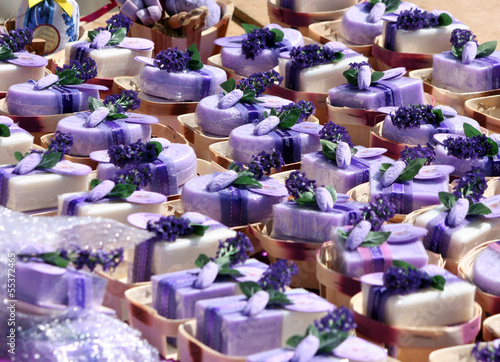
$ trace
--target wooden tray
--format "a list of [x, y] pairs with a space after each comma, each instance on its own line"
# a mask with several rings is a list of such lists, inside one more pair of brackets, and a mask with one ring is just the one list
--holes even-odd
[[[440, 362], [444, 361], [449, 362], [471, 362], [476, 360], [470, 355], [472, 350], [476, 344], [474, 342], [473, 344], [469, 344], [458, 346], [445, 348], [433, 351], [429, 356], [429, 362]], [[480, 347], [484, 347], [487, 343], [480, 343]]]
[[498, 95], [482, 96], [475, 98], [470, 98], [465, 101], [465, 115], [478, 121], [480, 125], [490, 130], [495, 133], [500, 133], [500, 89], [496, 90], [488, 91], [488, 93], [494, 93]]
[[486, 341], [492, 341], [496, 339], [500, 338], [500, 315], [495, 315], [485, 319], [483, 323], [483, 339]]

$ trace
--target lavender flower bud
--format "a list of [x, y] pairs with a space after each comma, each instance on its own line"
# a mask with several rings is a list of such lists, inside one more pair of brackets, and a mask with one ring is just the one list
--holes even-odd
[[433, 108], [433, 110], [441, 110], [441, 111], [445, 117], [454, 117], [458, 114], [456, 110], [449, 106], [442, 105], [438, 105]]
[[18, 163], [15, 167], [13, 172], [14, 174], [23, 175], [28, 173], [32, 171], [41, 163], [42, 159], [42, 154], [38, 153], [32, 153], [26, 157]]
[[477, 52], [477, 43], [474, 41], [468, 41], [465, 45], [462, 52], [462, 62], [465, 64], [471, 64], [474, 60], [476, 58]]
[[367, 18], [367, 23], [376, 23], [383, 19], [382, 18], [384, 14], [386, 9], [386, 4], [381, 1], [380, 1], [373, 6]]
[[231, 107], [238, 103], [239, 101], [243, 96], [243, 91], [239, 89], [234, 89], [234, 90], [223, 96], [220, 100], [218, 104], [219, 108], [222, 109], [226, 109]]
[[450, 210], [447, 216], [447, 220], [446, 220], [450, 227], [455, 227], [465, 220], [469, 207], [469, 200], [466, 198], [461, 198], [457, 200], [457, 201]]
[[331, 194], [327, 189], [323, 187], [320, 187], [315, 190], [316, 200], [317, 204], [321, 211], [326, 212], [331, 211], [333, 210], [334, 202]]
[[41, 90], [52, 85], [53, 84], [59, 81], [59, 76], [58, 76], [54, 74], [50, 74], [46, 76], [37, 81], [34, 87], [35, 90]]
[[232, 170], [230, 170], [223, 173], [221, 173], [215, 176], [212, 180], [207, 186], [207, 191], [212, 192], [216, 192], [225, 188], [229, 186], [238, 176], [236, 172]]
[[211, 260], [202, 268], [196, 279], [193, 283], [193, 287], [197, 289], [205, 289], [212, 285], [216, 278], [219, 271], [219, 265]]
[[314, 335], [310, 334], [305, 337], [297, 346], [293, 357], [290, 362], [307, 362], [312, 360], [318, 350], [320, 345], [320, 341], [318, 337]]
[[381, 181], [383, 187], [388, 187], [393, 184], [404, 170], [406, 167], [406, 163], [403, 161], [396, 161], [394, 164], [389, 167], [383, 175]]
[[101, 49], [105, 47], [110, 40], [112, 35], [111, 32], [107, 31], [108, 30], [104, 30], [100, 32], [99, 32], [92, 41], [90, 47], [96, 49]]
[[275, 128], [277, 127], [280, 122], [280, 119], [276, 116], [270, 116], [265, 119], [257, 124], [254, 130], [254, 134], [259, 136], [268, 134], [270, 132]]
[[338, 167], [343, 169], [349, 167], [351, 163], [351, 157], [352, 157], [350, 148], [348, 144], [348, 143], [342, 141], [337, 144], [336, 155], [336, 162]]
[[108, 116], [109, 112], [109, 108], [105, 107], [100, 107], [97, 109], [88, 116], [86, 126], [92, 128], [90, 127], [95, 127], [100, 123]]
[[86, 200], [90, 202], [94, 202], [102, 199], [108, 195], [112, 190], [115, 186], [114, 182], [110, 180], [105, 180], [93, 188], [88, 195]]
[[351, 231], [347, 239], [346, 240], [345, 245], [346, 249], [350, 250], [354, 250], [361, 245], [367, 236], [371, 229], [371, 223], [367, 220], [361, 220]]
[[260, 290], [254, 294], [250, 297], [242, 312], [243, 315], [251, 317], [255, 316], [262, 312], [266, 307], [268, 303], [270, 298], [269, 293], [263, 290]]

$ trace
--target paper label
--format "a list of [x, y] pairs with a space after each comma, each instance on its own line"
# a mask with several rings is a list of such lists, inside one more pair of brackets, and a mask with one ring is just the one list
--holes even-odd
[[270, 96], [266, 95], [265, 97], [261, 97], [257, 98], [258, 100], [263, 101], [263, 103], [259, 103], [257, 104], [266, 108], [272, 108], [279, 109], [284, 106], [293, 103], [293, 101], [276, 96]]
[[261, 188], [251, 187], [247, 187], [251, 192], [267, 196], [280, 197], [284, 197], [289, 195], [287, 188], [279, 181], [275, 179], [267, 179], [259, 182], [264, 186]]
[[394, 225], [386, 225], [383, 227], [383, 231], [390, 231], [391, 233], [387, 241], [388, 243], [393, 244], [402, 244], [414, 241], [423, 237], [428, 233], [427, 229], [422, 227], [418, 227], [408, 224], [396, 224]]
[[48, 65], [48, 60], [45, 58], [38, 55], [25, 52], [21, 52], [23, 53], [14, 53], [14, 54], [17, 58], [7, 60], [9, 63], [22, 66], [33, 67], [44, 67]]
[[323, 128], [323, 125], [315, 124], [317, 123], [307, 122], [301, 122], [303, 123], [296, 124], [290, 128], [294, 131], [304, 133], [315, 136], [320, 136], [320, 133]]
[[125, 48], [133, 50], [146, 50], [153, 49], [154, 47], [154, 43], [148, 39], [132, 37], [125, 37], [123, 41], [117, 45], [116, 46], [118, 47]]
[[156, 222], [157, 221], [162, 217], [162, 215], [154, 213], [133, 213], [135, 214], [130, 214], [127, 218], [127, 220], [131, 225], [141, 229], [147, 229], [147, 225], [148, 221]]
[[428, 179], [433, 179], [449, 175], [450, 174], [455, 170], [455, 167], [450, 165], [430, 165], [426, 166], [423, 166], [415, 177], [415, 179], [425, 180]]
[[311, 293], [302, 293], [300, 294], [285, 294], [291, 302], [292, 300], [292, 304], [286, 305], [285, 304], [284, 308], [291, 311], [303, 312], [316, 313], [321, 312], [325, 312], [329, 311], [333, 309], [333, 305], [327, 301]]
[[52, 168], [46, 170], [58, 174], [62, 175], [73, 176], [82, 176], [90, 174], [92, 172], [92, 168], [90, 166], [78, 163], [76, 163], [64, 160], [64, 161], [59, 162]]
[[135, 191], [132, 195], [125, 199], [129, 202], [131, 203], [144, 204], [157, 204], [165, 202], [167, 200], [167, 196], [158, 193], [145, 191]]
[[383, 72], [384, 74], [382, 78], [380, 80], [382, 81], [393, 80], [404, 76], [407, 72], [406, 68], [404, 67], [397, 67], [399, 68], [395, 68], [387, 70]]
[[219, 38], [214, 41], [214, 44], [223, 47], [236, 48], [240, 48], [242, 44], [241, 44], [243, 40], [247, 38], [247, 35], [240, 35], [238, 36], [232, 36]]
[[55, 26], [48, 24], [43, 24], [36, 27], [33, 31], [33, 38], [42, 38], [46, 40], [45, 49], [45, 54], [49, 54], [55, 51], [59, 46], [61, 38], [59, 32]]
[[361, 283], [374, 286], [383, 286], [383, 274], [384, 273], [380, 272], [378, 273], [374, 273], [363, 275], [360, 279]]
[[81, 89], [85, 89], [103, 91], [107, 91], [109, 88], [105, 86], [96, 84], [84, 83], [80, 83], [82, 84], [65, 85], [65, 87], [72, 88]]
[[239, 266], [234, 268], [240, 272], [241, 273], [245, 275], [243, 276], [234, 278], [238, 282], [252, 281], [257, 282], [260, 278], [265, 270], [265, 269], [250, 266], [246, 266], [242, 265], [244, 266]]
[[128, 123], [149, 124], [155, 124], [159, 123], [159, 119], [153, 116], [135, 113], [127, 113], [128, 118], [126, 118], [122, 119]]
[[89, 154], [90, 159], [91, 159], [97, 162], [108, 163], [110, 162], [110, 158], [107, 150], [97, 150], [99, 151], [94, 151]]
[[484, 215], [485, 218], [495, 218], [500, 217], [500, 195], [497, 195], [484, 199], [480, 201], [489, 208], [492, 212], [491, 214]]
[[370, 148], [365, 148], [357, 149], [357, 153], [353, 156], [360, 158], [369, 158], [376, 157], [382, 155], [387, 152], [387, 148], [377, 148], [374, 147]]
[[134, 58], [137, 62], [138, 61], [147, 65], [149, 65], [155, 67], [154, 59], [149, 57], [141, 56], [137, 56]]

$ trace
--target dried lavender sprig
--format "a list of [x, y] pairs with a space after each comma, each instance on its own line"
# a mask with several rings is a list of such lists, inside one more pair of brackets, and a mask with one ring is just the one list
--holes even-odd
[[265, 175], [270, 173], [273, 168], [280, 172], [282, 165], [286, 165], [280, 152], [273, 151], [270, 155], [264, 151], [263, 151], [258, 154], [253, 156], [248, 166], [248, 170], [254, 174], [254, 179], [260, 179]]
[[45, 153], [55, 153], [60, 152], [61, 156], [60, 160], [62, 160], [66, 154], [68, 154], [74, 142], [73, 137], [71, 133], [64, 133], [60, 131], [56, 131], [52, 140]]
[[493, 148], [492, 144], [488, 142], [488, 137], [483, 134], [465, 138], [463, 137], [452, 138], [450, 137], [443, 141], [443, 145], [447, 150], [447, 155], [455, 157], [461, 159], [470, 159], [481, 158], [487, 156]]
[[139, 190], [149, 184], [152, 180], [152, 173], [150, 168], [148, 164], [136, 165], [132, 164], [119, 171], [113, 179], [116, 184], [124, 184], [135, 185]]
[[147, 226], [147, 230], [156, 233], [155, 240], [174, 241], [176, 240], [178, 236], [183, 236], [192, 234], [194, 232], [194, 228], [191, 226], [189, 221], [182, 218], [178, 218], [172, 215], [168, 216], [162, 216], [159, 220], [155, 221], [148, 221]]
[[298, 170], [291, 173], [287, 179], [285, 184], [288, 191], [290, 195], [296, 199], [300, 198], [300, 194], [307, 192], [314, 192], [317, 187], [315, 180], [310, 180], [306, 178], [305, 173], [302, 173]]
[[13, 52], [18, 52], [24, 50], [25, 46], [32, 43], [33, 39], [33, 31], [29, 28], [25, 27], [20, 29], [12, 30], [7, 34], [0, 35], [0, 47], [4, 46], [9, 48]]
[[455, 48], [462, 48], [469, 41], [474, 41], [477, 45], [477, 40], [475, 35], [470, 30], [457, 28], [453, 30], [451, 36], [450, 41]]
[[471, 349], [471, 354], [477, 362], [495, 362], [500, 361], [500, 345], [493, 343], [488, 343], [483, 347], [481, 349], [480, 344], [482, 342], [476, 342], [476, 343], [472, 350]]
[[116, 145], [110, 146], [108, 153], [111, 163], [116, 166], [122, 168], [132, 164], [145, 163], [152, 162], [157, 159], [158, 153], [155, 144], [151, 142], [144, 143], [140, 141], [126, 145]]
[[419, 128], [423, 124], [430, 124], [436, 127], [440, 124], [442, 120], [438, 116], [434, 111], [433, 113], [433, 107], [430, 105], [408, 105], [410, 106], [400, 107], [396, 110], [395, 114], [391, 116], [393, 125], [400, 129], [415, 128]]
[[56, 67], [56, 74], [59, 75], [66, 70], [73, 70], [76, 78], [80, 79], [84, 81], [91, 79], [97, 76], [97, 64], [91, 57], [87, 57], [82, 60], [81, 64], [78, 60], [70, 60], [70, 64], [64, 64], [63, 67]]
[[432, 278], [429, 274], [414, 268], [405, 268], [392, 266], [388, 268], [383, 274], [384, 285], [387, 289], [395, 291], [399, 294], [406, 294], [425, 288], [430, 287], [432, 283]]
[[417, 146], [411, 147], [405, 146], [404, 150], [400, 151], [400, 160], [404, 161], [407, 165], [411, 161], [418, 158], [427, 158], [426, 165], [431, 164], [435, 159], [436, 154], [434, 146], [428, 142], [425, 147], [418, 144]]
[[369, 221], [372, 225], [372, 231], [379, 231], [383, 223], [394, 217], [396, 213], [396, 209], [395, 205], [391, 202], [388, 196], [381, 195], [376, 197], [375, 197], [374, 201], [369, 203], [370, 204], [362, 209], [362, 218]]
[[413, 31], [426, 28], [435, 27], [439, 25], [438, 15], [434, 14], [430, 12], [421, 10], [417, 8], [412, 8], [408, 10], [401, 11], [396, 22], [397, 29], [405, 30], [409, 31]]
[[317, 44], [311, 44], [299, 47], [295, 47], [290, 51], [290, 55], [292, 59], [293, 65], [299, 69], [302, 69], [314, 66], [333, 62], [339, 60], [343, 57], [343, 54], [339, 52], [335, 52], [329, 48], [325, 47], [322, 47]]
[[320, 320], [315, 320], [314, 323], [319, 332], [333, 332], [335, 331], [348, 332], [356, 328], [357, 326], [354, 320], [354, 316], [352, 311], [346, 307], [343, 306], [330, 312]]
[[255, 96], [257, 97], [264, 93], [266, 89], [271, 89], [276, 82], [280, 85], [284, 79], [279, 73], [274, 70], [268, 70], [270, 71], [259, 73], [252, 73], [249, 77], [241, 79], [238, 83], [237, 88], [243, 91], [247, 90], [247, 89], [255, 91]]
[[286, 114], [286, 113], [291, 111], [295, 109], [300, 109], [301, 111], [300, 115], [296, 123], [300, 123], [306, 120], [312, 115], [313, 115], [315, 111], [315, 107], [313, 102], [309, 101], [300, 100], [298, 103], [291, 103], [286, 105], [282, 107], [281, 108], [278, 115], [280, 118]]
[[212, 260], [217, 259], [225, 259], [229, 264], [229, 268], [233, 267], [238, 264], [244, 263], [248, 258], [247, 252], [254, 252], [253, 246], [249, 238], [242, 232], [238, 232], [236, 237], [230, 238], [223, 240], [219, 241], [219, 246], [216, 255]]
[[278, 44], [275, 40], [276, 35], [270, 29], [266, 28], [255, 28], [252, 32], [248, 33], [246, 38], [242, 42], [242, 52], [247, 59], [254, 59], [257, 55], [261, 54], [264, 49], [274, 48], [278, 46]]
[[108, 96], [104, 98], [103, 104], [107, 106], [107, 105], [111, 104], [116, 107], [115, 113], [123, 113], [129, 110], [134, 110], [139, 108], [142, 100], [138, 98], [138, 93], [132, 90], [122, 90], [120, 94], [113, 94]]
[[274, 263], [270, 264], [268, 268], [262, 275], [258, 282], [258, 283], [262, 289], [267, 291], [271, 289], [272, 290], [285, 292], [286, 287], [290, 285], [292, 277], [298, 274], [298, 268], [296, 264], [292, 261], [288, 262], [289, 261], [283, 259], [279, 259]]
[[469, 199], [470, 205], [479, 202], [483, 195], [487, 187], [487, 183], [484, 174], [484, 170], [479, 167], [473, 167], [472, 169], [464, 173], [456, 182], [454, 189], [453, 195], [459, 198], [465, 198]]
[[354, 145], [351, 140], [351, 138], [347, 131], [348, 130], [344, 127], [336, 124], [332, 121], [330, 121], [325, 124], [323, 128], [320, 132], [320, 138], [329, 141], [336, 143], [343, 141], [347, 143], [351, 148], [355, 146]]

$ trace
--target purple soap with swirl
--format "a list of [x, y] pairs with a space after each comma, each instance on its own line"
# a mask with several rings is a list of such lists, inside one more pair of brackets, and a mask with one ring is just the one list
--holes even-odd
[[318, 151], [321, 149], [319, 136], [288, 130], [278, 128], [265, 135], [258, 136], [254, 134], [255, 125], [251, 124], [247, 124], [236, 128], [230, 133], [228, 143], [230, 156], [233, 160], [245, 163], [250, 163], [252, 156], [262, 151], [270, 153], [274, 150], [281, 151], [285, 163], [299, 162], [302, 158], [302, 154]]
[[207, 65], [204, 65], [202, 69], [198, 70], [175, 72], [168, 72], [152, 66], [146, 65], [142, 70], [139, 76], [139, 84], [142, 91], [147, 94], [173, 101], [181, 102], [186, 101], [198, 101], [205, 97], [216, 94], [222, 90], [219, 85], [227, 79], [225, 71], [219, 68]]
[[222, 223], [227, 226], [238, 226], [263, 221], [269, 218], [272, 213], [272, 205], [286, 201], [287, 196], [273, 196], [260, 194], [249, 190], [245, 188], [240, 189], [232, 186], [221, 190], [213, 192], [207, 191], [207, 185], [214, 179], [215, 174], [198, 176], [186, 182], [182, 190], [181, 199], [184, 211], [195, 211], [206, 215]]
[[9, 89], [6, 98], [6, 103], [8, 111], [11, 115], [30, 116], [37, 116], [70, 113], [88, 110], [88, 100], [90, 96], [100, 100], [99, 89], [83, 87], [79, 88], [61, 86], [51, 87], [47, 89], [40, 90], [36, 90], [34, 82], [29, 82], [12, 85]]
[[104, 121], [95, 127], [87, 127], [85, 124], [89, 113], [79, 113], [72, 116], [61, 119], [58, 123], [56, 130], [65, 133], [71, 133], [74, 139], [74, 143], [70, 150], [70, 155], [81, 156], [88, 156], [91, 152], [99, 150], [108, 149], [111, 145], [122, 144], [129, 144], [140, 140], [143, 142], [149, 141], [151, 137], [151, 124], [129, 123], [121, 119], [110, 121]]

